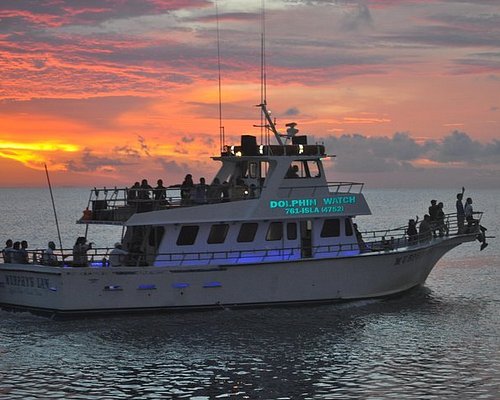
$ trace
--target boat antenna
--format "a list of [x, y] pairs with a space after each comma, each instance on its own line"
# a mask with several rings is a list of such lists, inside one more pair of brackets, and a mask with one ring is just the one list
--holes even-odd
[[[261, 3], [261, 78], [261, 98], [260, 100], [261, 108], [265, 107], [267, 103], [267, 82], [266, 69], [265, 46], [265, 33], [266, 35], [265, 26], [265, 0], [262, 0]], [[268, 131], [264, 128], [266, 127], [265, 121], [265, 117], [264, 113], [261, 113], [261, 143], [264, 143], [264, 134]], [[267, 140], [267, 144], [269, 144], [269, 140]]]
[[220, 33], [219, 22], [218, 1], [216, 0], [214, 2], [215, 6], [216, 18], [217, 45], [217, 53], [218, 75], [218, 100], [219, 122], [219, 132], [220, 146], [220, 150], [222, 153], [225, 142], [225, 133], [223, 124], [222, 111], [222, 102], [221, 67], [220, 44]]
[[[266, 24], [265, 0], [262, 0], [261, 21], [261, 101], [258, 107], [262, 109], [261, 116], [261, 143], [264, 143], [264, 132], [267, 134], [269, 130], [273, 132], [277, 141], [280, 145], [284, 145], [284, 143], [279, 132], [277, 131], [275, 123], [271, 117], [271, 113], [267, 108], [267, 80], [265, 48]], [[269, 136], [266, 134], [266, 143], [270, 144]]]
[[61, 253], [62, 253], [63, 249], [60, 231], [57, 214], [55, 204], [52, 188], [49, 175], [48, 169], [46, 164], [44, 164], [47, 180], [50, 193], [53, 210], [54, 214], [55, 220], [58, 236]]

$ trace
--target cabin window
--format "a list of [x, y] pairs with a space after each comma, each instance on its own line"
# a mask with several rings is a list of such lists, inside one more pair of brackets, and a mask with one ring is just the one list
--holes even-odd
[[321, 232], [321, 237], [336, 237], [340, 236], [340, 220], [338, 219], [328, 219], [324, 221], [323, 226]]
[[349, 218], [345, 219], [345, 232], [346, 236], [352, 236], [353, 234], [353, 229], [352, 222]]
[[177, 242], [176, 242], [178, 246], [187, 245], [191, 245], [195, 243], [196, 237], [198, 233], [199, 227], [200, 226], [189, 225], [182, 226], [182, 227], [178, 237]]
[[317, 161], [305, 161], [306, 176], [309, 177], [320, 177], [321, 175], [319, 165]]
[[290, 240], [296, 240], [297, 238], [297, 225], [294, 221], [293, 223], [287, 223], [287, 239]]
[[286, 179], [292, 179], [304, 177], [304, 174], [303, 163], [298, 161], [293, 161], [290, 165], [285, 176]]
[[208, 244], [213, 244], [224, 243], [228, 231], [229, 225], [227, 224], [214, 224], [216, 225], [212, 225], [207, 241]]
[[283, 226], [282, 222], [271, 222], [269, 226], [266, 237], [267, 242], [268, 241], [272, 241], [281, 240], [283, 235]]
[[267, 177], [269, 169], [269, 162], [265, 161], [261, 161], [260, 166], [260, 175], [262, 179]]
[[321, 176], [318, 162], [309, 160], [310, 161], [293, 161], [290, 165], [285, 176], [286, 179], [303, 178], [319, 177]]
[[237, 242], [252, 242], [254, 239], [257, 231], [258, 225], [257, 223], [243, 223], [241, 226], [237, 239]]
[[250, 161], [248, 170], [249, 176], [250, 178], [254, 179], [258, 177], [258, 164], [255, 162], [251, 162]]

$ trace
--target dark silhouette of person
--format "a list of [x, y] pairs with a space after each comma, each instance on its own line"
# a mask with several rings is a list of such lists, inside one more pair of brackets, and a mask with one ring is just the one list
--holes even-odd
[[131, 205], [135, 205], [137, 203], [136, 200], [140, 198], [139, 197], [140, 184], [137, 180], [130, 189], [127, 190], [127, 203]]
[[420, 223], [419, 232], [419, 236], [420, 242], [424, 243], [430, 241], [432, 237], [432, 231], [430, 217], [427, 213], [426, 215], [425, 213], [423, 221]]
[[428, 209], [428, 214], [430, 218], [430, 223], [431, 229], [435, 237], [435, 232], [437, 224], [437, 216], [438, 210], [437, 201], [435, 200], [431, 200], [431, 205]]
[[448, 232], [448, 229], [445, 223], [445, 214], [443, 210], [444, 206], [442, 202], [439, 202], [437, 206], [438, 208], [436, 220], [436, 226], [439, 233], [440, 238], [441, 237], [446, 234], [447, 236]]
[[152, 210], [153, 202], [149, 200], [151, 199], [150, 195], [153, 189], [148, 183], [147, 179], [143, 179], [141, 182], [140, 188], [138, 191], [138, 197], [140, 202], [139, 203], [138, 212], [145, 212], [150, 211]]
[[28, 242], [25, 240], [24, 240], [20, 242], [19, 256], [21, 263], [26, 264], [30, 263], [29, 262], [29, 254], [27, 250], [28, 246]]
[[200, 177], [200, 183], [195, 186], [194, 191], [194, 202], [197, 204], [203, 204], [207, 203], [207, 197], [208, 185], [206, 185], [206, 182], [204, 177]]
[[299, 173], [298, 175], [299, 169], [300, 168], [296, 165], [291, 165], [288, 170], [286, 176], [287, 179], [294, 178], [299, 178]]
[[184, 179], [183, 183], [181, 185], [181, 205], [187, 205], [191, 204], [191, 199], [192, 191], [194, 187], [194, 183], [191, 174], [187, 174]]
[[157, 180], [157, 185], [153, 190], [154, 199], [155, 201], [160, 203], [161, 204], [167, 204], [166, 197], [167, 199], [166, 191], [166, 187], [163, 186], [163, 182], [161, 178]]
[[462, 192], [457, 194], [456, 197], [457, 199], [456, 204], [457, 220], [458, 230], [458, 234], [460, 234], [464, 233], [465, 229], [465, 215], [464, 206], [462, 202], [465, 189], [466, 188], [462, 187]]
[[479, 220], [474, 218], [474, 213], [472, 205], [472, 198], [468, 197], [464, 209], [466, 219], [468, 224], [467, 229], [467, 233], [473, 232], [479, 228], [479, 231], [477, 235], [477, 240], [482, 243], [480, 249], [481, 251], [485, 249], [488, 245], [486, 241], [486, 235], [485, 233], [487, 229], [479, 224]]
[[147, 179], [143, 179], [141, 182], [139, 193], [139, 199], [144, 200], [149, 200], [150, 198], [150, 193], [152, 189], [152, 188], [148, 183]]
[[413, 245], [417, 243], [418, 241], [418, 233], [417, 228], [418, 216], [415, 221], [415, 219], [409, 219], [408, 224], [407, 230], [406, 232], [408, 236], [408, 241], [409, 245]]

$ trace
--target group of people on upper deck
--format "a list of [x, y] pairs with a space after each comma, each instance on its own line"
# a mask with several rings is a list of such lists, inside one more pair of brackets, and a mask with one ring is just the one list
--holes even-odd
[[[255, 196], [255, 189], [246, 185], [243, 179], [239, 178], [232, 185], [225, 181], [221, 183], [218, 178], [214, 178], [212, 184], [207, 184], [204, 177], [199, 177], [199, 183], [195, 184], [191, 174], [187, 174], [180, 186], [180, 205], [190, 205], [207, 204], [223, 202]], [[162, 178], [157, 180], [157, 186], [153, 188], [149, 183], [147, 179], [142, 179], [140, 184], [137, 180], [133, 186], [127, 189], [127, 203], [130, 205], [136, 205], [140, 211], [150, 211], [153, 204], [164, 206], [169, 205], [172, 199], [167, 196], [167, 187], [164, 186]]]
[[142, 179], [140, 184], [137, 180], [133, 185], [127, 192], [127, 199], [129, 203], [139, 200], [148, 200], [163, 201], [167, 202], [166, 188], [163, 184], [162, 178], [157, 180], [157, 186], [154, 188], [150, 186], [147, 179]]

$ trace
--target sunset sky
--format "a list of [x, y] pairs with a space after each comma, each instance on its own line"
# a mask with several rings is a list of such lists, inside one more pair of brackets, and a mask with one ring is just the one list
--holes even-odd
[[[500, 188], [500, 1], [490, 0], [371, 0], [361, 1], [265, 0], [267, 100], [280, 130], [289, 122], [297, 122], [301, 134], [308, 134], [310, 142], [324, 142], [335, 160], [326, 162], [330, 181], [348, 180], [363, 181], [370, 187], [424, 187]], [[144, 177], [154, 184], [159, 177], [167, 184], [179, 183], [187, 172], [210, 179], [220, 165], [209, 158], [219, 153], [217, 26], [215, 2], [206, 0], [1, 0], [0, 11], [0, 187], [45, 185], [44, 163], [49, 168], [54, 186], [128, 186]], [[217, 7], [219, 15], [223, 122], [228, 144], [238, 144], [240, 134], [254, 134], [260, 138], [258, 104], [260, 100], [261, 30], [262, 0], [218, 0]]]

